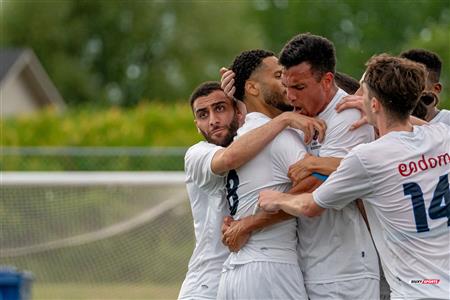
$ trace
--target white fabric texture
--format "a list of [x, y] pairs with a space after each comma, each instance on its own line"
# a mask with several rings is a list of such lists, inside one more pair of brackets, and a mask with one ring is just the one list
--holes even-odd
[[[298, 228], [299, 244], [298, 249], [299, 263], [304, 275], [305, 284], [331, 283], [356, 279], [367, 278], [379, 279], [378, 257], [367, 227], [355, 203], [349, 203], [357, 198], [348, 199], [348, 204], [343, 210], [327, 210], [320, 216], [311, 218], [303, 216], [298, 218]], [[318, 116], [327, 123], [325, 138], [322, 144], [315, 140], [308, 146], [308, 152], [314, 155], [325, 157], [330, 156], [343, 157], [354, 147], [360, 144], [370, 142], [374, 140], [373, 126], [365, 125], [353, 131], [349, 131], [350, 126], [361, 117], [359, 110], [351, 109], [338, 113], [335, 108], [342, 98], [347, 95], [343, 90], [339, 89], [329, 104]], [[358, 284], [355, 280], [355, 291]]]
[[179, 299], [216, 299], [217, 291], [223, 263], [229, 255], [229, 250], [221, 243], [221, 227], [224, 217], [229, 214], [226, 203], [224, 187], [225, 177], [214, 174], [211, 169], [211, 162], [214, 155], [222, 147], [205, 142], [199, 142], [187, 151], [185, 159], [186, 185], [191, 207], [193, 217], [196, 242], [195, 248], [189, 262], [187, 273], [179, 294]]
[[345, 158], [336, 172], [317, 190], [313, 194], [314, 199], [319, 206], [339, 210], [356, 197], [363, 199], [375, 244], [379, 253], [385, 275], [391, 288], [391, 299], [450, 299], [450, 211], [450, 195], [448, 177], [450, 169], [450, 127], [442, 123], [414, 127], [412, 132], [391, 132], [372, 143], [356, 147]]

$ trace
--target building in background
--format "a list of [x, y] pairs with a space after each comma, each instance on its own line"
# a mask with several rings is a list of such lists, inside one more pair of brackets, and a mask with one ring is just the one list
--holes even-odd
[[34, 53], [31, 49], [0, 49], [0, 118], [19, 115], [19, 114], [30, 113], [48, 106], [53, 106], [57, 111], [61, 111], [65, 109], [65, 105], [64, 101]]

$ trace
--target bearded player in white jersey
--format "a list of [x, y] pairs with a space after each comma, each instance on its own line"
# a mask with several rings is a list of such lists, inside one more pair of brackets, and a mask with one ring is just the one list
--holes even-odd
[[[218, 299], [308, 299], [303, 283], [303, 278], [298, 263], [296, 250], [297, 244], [297, 237], [296, 233], [297, 223], [295, 219], [290, 218], [272, 226], [266, 227], [263, 231], [254, 232], [243, 248], [231, 254], [224, 264], [224, 268], [220, 282], [218, 294]], [[258, 196], [260, 191], [268, 188], [280, 191], [288, 191], [292, 186], [287, 174], [289, 166], [301, 158], [306, 152], [306, 148], [297, 132], [293, 130], [284, 130], [256, 156], [241, 167], [229, 172], [227, 179], [227, 196], [231, 209], [231, 214], [236, 220], [256, 214]], [[281, 81], [281, 68], [274, 53], [263, 50], [245, 51], [236, 57], [231, 68], [236, 76], [236, 90], [235, 97], [243, 101], [246, 105], [248, 112], [243, 126], [238, 130], [237, 141], [247, 132], [259, 127], [268, 122], [282, 112], [278, 107], [285, 102], [285, 93]]]
[[[299, 217], [298, 222], [298, 231], [299, 243], [298, 250], [299, 264], [303, 274], [308, 297], [313, 300], [332, 299], [380, 299], [378, 258], [367, 227], [355, 203], [351, 203], [341, 211], [330, 210], [318, 218]], [[336, 104], [347, 94], [336, 86], [334, 81], [335, 61], [335, 50], [331, 42], [323, 37], [309, 34], [300, 34], [287, 43], [280, 55], [280, 62], [283, 67], [282, 81], [286, 88], [288, 98], [298, 113], [311, 116], [317, 116], [327, 122], [327, 129], [324, 141], [315, 140], [307, 147], [308, 152], [316, 155], [344, 157], [350, 149], [362, 143], [370, 142], [374, 139], [373, 128], [367, 125], [350, 132], [349, 128], [360, 116], [358, 111], [354, 109], [338, 114], [335, 109]], [[266, 218], [267, 222], [254, 222], [254, 219], [245, 219], [234, 223], [230, 234], [229, 228], [224, 234], [226, 240], [239, 240], [239, 236], [244, 235], [273, 223], [270, 218]], [[313, 190], [324, 181], [313, 176], [310, 176], [298, 184], [303, 187]], [[297, 185], [290, 192], [298, 192]]]
[[413, 127], [409, 121], [409, 114], [414, 108], [425, 86], [425, 71], [422, 65], [400, 58], [382, 55], [369, 60], [362, 84], [365, 111], [369, 122], [379, 130], [380, 138], [374, 142], [356, 147], [344, 158], [336, 172], [331, 175], [324, 184], [311, 194], [290, 195], [272, 191], [265, 191], [260, 194], [259, 204], [264, 210], [272, 212], [283, 210], [294, 215], [318, 216], [328, 209], [340, 210], [353, 199], [359, 198], [363, 199], [372, 235], [380, 256], [385, 274], [391, 288], [391, 299], [450, 299], [450, 194], [448, 177], [450, 170], [450, 127], [441, 123]]
[[226, 172], [241, 165], [252, 158], [280, 132], [288, 126], [303, 130], [307, 142], [311, 140], [314, 131], [318, 130], [322, 136], [325, 129], [323, 123], [307, 117], [300, 117], [294, 113], [288, 112], [280, 115], [264, 125], [244, 135], [237, 141], [231, 143], [238, 127], [242, 125], [245, 112], [245, 106], [236, 102], [224, 94], [218, 82], [205, 82], [195, 89], [190, 98], [190, 102], [196, 126], [207, 142], [198, 142], [187, 151], [185, 159], [186, 184], [193, 216], [196, 241], [196, 246], [189, 263], [189, 268], [179, 294], [179, 299], [217, 299], [217, 289], [223, 264], [229, 253], [221, 242], [220, 228], [223, 218], [229, 214], [224, 193]]

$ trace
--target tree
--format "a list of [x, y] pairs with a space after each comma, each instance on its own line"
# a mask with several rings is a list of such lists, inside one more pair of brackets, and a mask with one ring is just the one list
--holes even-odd
[[[6, 1], [2, 11], [2, 23], [3, 33], [1, 39], [1, 47], [30, 47], [35, 51], [46, 69], [69, 104], [90, 103], [133, 105], [143, 98], [169, 100], [186, 99], [194, 87], [202, 81], [219, 79], [218, 68], [229, 63], [233, 56], [243, 49], [254, 47], [261, 44], [257, 27], [242, 27], [239, 22], [249, 5], [236, 2], [230, 2], [120, 1], [83, 1]], [[239, 30], [239, 38], [235, 35]]]
[[[449, 0], [381, 1], [366, 0], [326, 1], [302, 1], [262, 0], [253, 2], [254, 13], [263, 30], [266, 44], [275, 51], [279, 51], [286, 42], [295, 35], [302, 32], [309, 32], [327, 37], [335, 44], [337, 53], [337, 69], [353, 76], [359, 79], [364, 69], [364, 64], [373, 54], [387, 53], [396, 55], [405, 49], [405, 45], [420, 44], [421, 36], [427, 35], [427, 42], [422, 44], [432, 50], [434, 49], [442, 56], [447, 58], [450, 52], [450, 4]], [[450, 83], [446, 81], [444, 85], [449, 87]], [[439, 34], [431, 34], [437, 30]], [[444, 79], [449, 80], [445, 74]], [[448, 67], [448, 58], [446, 64]]]

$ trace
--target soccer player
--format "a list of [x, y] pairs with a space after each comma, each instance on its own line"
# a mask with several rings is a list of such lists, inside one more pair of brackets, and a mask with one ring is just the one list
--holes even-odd
[[207, 142], [200, 142], [188, 149], [185, 159], [186, 184], [193, 215], [196, 241], [196, 246], [189, 263], [189, 267], [179, 295], [179, 299], [216, 299], [222, 265], [228, 255], [228, 250], [221, 243], [220, 227], [224, 216], [229, 214], [224, 194], [224, 185], [226, 172], [241, 165], [252, 158], [280, 132], [288, 126], [303, 130], [307, 141], [311, 139], [315, 130], [321, 131], [321, 137], [325, 129], [323, 123], [310, 118], [300, 117], [293, 113], [289, 112], [280, 115], [268, 123], [244, 135], [237, 141], [231, 143], [237, 129], [242, 123], [244, 116], [243, 110], [238, 108], [239, 104], [227, 97], [221, 89], [219, 82], [205, 82], [195, 89], [190, 100], [196, 126]]
[[[299, 237], [299, 262], [304, 275], [306, 288], [310, 299], [379, 299], [379, 279], [378, 258], [366, 225], [355, 203], [351, 202], [340, 211], [329, 210], [317, 218], [309, 218], [299, 217], [298, 233]], [[333, 44], [325, 38], [309, 34], [300, 34], [291, 39], [283, 48], [280, 55], [280, 63], [284, 67], [283, 82], [287, 90], [287, 96], [297, 112], [313, 117], [318, 116], [327, 123], [326, 137], [323, 143], [313, 141], [308, 147], [308, 152], [316, 156], [344, 157], [352, 147], [374, 140], [373, 129], [367, 125], [353, 131], [348, 130], [352, 123], [359, 118], [359, 112], [355, 110], [348, 110], [339, 114], [335, 109], [336, 104], [347, 94], [334, 84], [335, 52]], [[321, 185], [320, 179], [314, 179]]]
[[[219, 286], [218, 299], [308, 299], [304, 288], [302, 274], [298, 265], [297, 252], [296, 220], [292, 217], [272, 226], [266, 227], [263, 231], [254, 232], [243, 248], [236, 252], [231, 254], [224, 264], [224, 268]], [[283, 131], [254, 158], [242, 166], [229, 172], [227, 178], [227, 198], [230, 203], [231, 215], [236, 219], [253, 215], [256, 211], [259, 192], [268, 188], [280, 191], [286, 191], [290, 189], [291, 183], [287, 175], [288, 169], [291, 164], [301, 158], [306, 152], [306, 148], [297, 132], [290, 129]], [[231, 68], [234, 72], [236, 77], [236, 88], [235, 97], [242, 100], [246, 105], [248, 112], [243, 126], [238, 130], [237, 141], [247, 132], [263, 125], [281, 113], [279, 104], [285, 102], [285, 92], [281, 82], [281, 76], [282, 70], [274, 53], [263, 50], [245, 51], [236, 57]]]
[[[306, 218], [302, 216], [298, 218], [298, 234], [299, 240], [298, 253], [300, 267], [303, 273], [306, 290], [310, 299], [379, 299], [379, 272], [377, 255], [367, 227], [355, 203], [351, 202], [342, 211], [328, 210], [318, 218]], [[338, 113], [335, 109], [337, 103], [347, 94], [336, 86], [334, 81], [335, 63], [335, 49], [330, 41], [322, 37], [309, 34], [300, 34], [287, 43], [281, 52], [279, 60], [284, 69], [282, 79], [287, 91], [287, 97], [298, 113], [323, 119], [327, 124], [326, 136], [323, 142], [315, 140], [307, 147], [308, 152], [316, 156], [343, 157], [354, 147], [362, 143], [371, 142], [374, 138], [373, 127], [366, 125], [349, 132], [350, 125], [359, 118], [359, 112], [353, 109]], [[267, 225], [260, 223], [256, 226], [253, 222], [245, 221], [244, 225], [232, 224], [238, 228], [234, 232], [247, 234], [255, 229], [259, 229]], [[313, 188], [319, 186], [323, 181], [311, 176], [305, 179], [309, 181], [308, 186]], [[235, 237], [225, 237], [234, 241]]]
[[450, 127], [441, 123], [422, 126], [412, 126], [409, 120], [409, 114], [414, 108], [425, 85], [425, 71], [423, 66], [405, 59], [381, 55], [369, 60], [363, 82], [364, 109], [370, 123], [378, 128], [381, 137], [374, 142], [356, 147], [345, 157], [338, 169], [327, 181], [312, 194], [290, 195], [267, 190], [260, 194], [259, 204], [263, 209], [274, 212], [280, 209], [295, 215], [317, 216], [331, 209], [340, 210], [348, 205], [351, 199], [363, 198], [374, 241], [379, 252], [385, 274], [390, 285], [392, 299], [450, 299], [450, 195], [448, 175], [450, 171]]
[[[423, 119], [430, 123], [443, 122], [450, 126], [450, 111], [445, 109], [439, 110], [437, 106], [439, 102], [439, 95], [442, 89], [440, 81], [439, 83], [442, 64], [440, 57], [436, 53], [423, 49], [410, 49], [400, 54], [400, 57], [408, 59], [422, 64], [426, 67], [427, 73], [426, 88], [425, 86], [426, 93], [420, 99], [416, 108], [413, 112], [414, 115]], [[420, 114], [422, 110], [424, 112], [424, 116]]]

